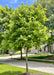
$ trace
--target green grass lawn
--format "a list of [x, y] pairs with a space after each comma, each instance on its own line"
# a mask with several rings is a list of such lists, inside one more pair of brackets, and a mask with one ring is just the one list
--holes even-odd
[[[41, 59], [45, 59], [50, 57], [54, 57], [54, 55], [49, 53], [40, 53], [36, 54], [28, 56], [28, 60], [31, 61], [39, 62], [50, 63], [54, 64], [54, 60], [50, 61], [45, 60], [41, 60]], [[24, 58], [25, 58], [25, 57], [24, 56]], [[37, 60], [38, 59], [40, 60]]]
[[[26, 69], [24, 68], [17, 67], [4, 64], [0, 64], [0, 75], [18, 75], [22, 73], [25, 73], [26, 71]], [[50, 74], [38, 71], [33, 70], [29, 70], [29, 72], [35, 73], [39, 73], [43, 75], [54, 75], [54, 74]]]
[[40, 62], [45, 63], [49, 63], [54, 64], [54, 61], [53, 61], [41, 60], [42, 59], [38, 60], [32, 59], [28, 59], [28, 61]]
[[49, 53], [40, 53], [36, 54], [28, 56], [28, 58], [39, 59], [44, 59], [50, 57], [54, 57], [54, 55]]
[[4, 54], [0, 55], [0, 57], [6, 57], [11, 55], [9, 54]]

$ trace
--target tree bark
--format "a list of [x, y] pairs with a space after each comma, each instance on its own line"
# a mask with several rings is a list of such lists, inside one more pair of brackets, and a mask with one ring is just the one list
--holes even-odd
[[21, 61], [23, 59], [22, 54], [22, 48], [21, 51]]
[[50, 52], [50, 46], [48, 46], [48, 52]]
[[28, 73], [28, 48], [26, 48], [26, 73]]

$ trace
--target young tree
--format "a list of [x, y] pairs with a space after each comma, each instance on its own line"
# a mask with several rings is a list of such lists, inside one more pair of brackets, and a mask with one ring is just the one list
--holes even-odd
[[44, 41], [48, 39], [49, 35], [48, 36], [49, 31], [48, 33], [47, 28], [45, 25], [44, 27], [45, 21], [49, 20], [46, 18], [45, 12], [41, 5], [37, 6], [36, 8], [32, 5], [29, 6], [25, 5], [27, 6], [22, 5], [20, 6], [13, 12], [11, 24], [10, 22], [9, 26], [9, 30], [8, 30], [4, 33], [7, 34], [5, 33], [9, 34], [9, 42], [11, 42], [15, 47], [15, 45], [18, 46], [20, 45], [21, 47], [26, 49], [26, 73], [28, 73], [28, 52], [31, 47], [34, 46], [37, 48], [41, 46], [43, 42]]

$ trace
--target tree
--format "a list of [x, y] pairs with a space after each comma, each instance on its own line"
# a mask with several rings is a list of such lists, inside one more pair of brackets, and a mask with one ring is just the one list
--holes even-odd
[[[6, 39], [4, 35], [4, 34], [7, 28], [8, 29], [9, 29], [8, 25], [9, 25], [11, 20], [11, 16], [14, 10], [13, 8], [8, 8], [8, 6], [2, 7], [1, 5], [0, 8], [0, 29], [1, 37], [0, 35], [1, 40], [0, 44], [0, 48], [4, 50], [7, 49], [7, 40], [4, 39]], [[1, 38], [2, 35], [3, 38]]]
[[[21, 51], [21, 61], [23, 58], [23, 54], [22, 56], [23, 52], [22, 54], [23, 43], [18, 44], [17, 42], [14, 46], [14, 50], [17, 51]], [[16, 46], [16, 44], [17, 44], [17, 45]]]
[[[43, 9], [46, 8], [46, 15], [49, 20], [49, 22], [48, 20], [45, 24], [45, 26], [47, 26], [49, 30], [50, 28], [53, 33], [54, 27], [54, 0], [38, 0], [34, 2], [34, 6], [37, 7], [39, 3], [40, 4], [43, 6]], [[53, 37], [52, 35], [50, 39], [48, 39], [47, 44], [48, 48], [52, 43], [52, 40], [54, 43]]]
[[0, 34], [0, 49], [1, 47], [1, 43], [3, 38], [2, 33], [1, 31]]
[[49, 25], [53, 33], [54, 27], [54, 14], [52, 14], [49, 18], [50, 20], [50, 24]]
[[14, 9], [10, 8], [7, 7], [9, 6], [2, 7], [1, 5], [0, 8], [0, 32], [4, 32], [8, 27], [9, 22], [10, 24], [11, 17], [12, 12], [13, 14]]
[[[54, 25], [52, 25], [51, 21], [52, 19], [51, 18], [53, 14], [54, 15], [54, 0], [38, 0], [34, 2], [34, 6], [36, 7], [38, 4], [41, 4], [43, 6], [43, 8], [46, 8], [46, 15], [49, 20], [49, 21], [45, 24], [47, 27], [51, 29], [53, 28], [54, 29], [53, 27]], [[50, 20], [51, 19], [51, 20]]]
[[0, 44], [2, 39], [3, 39], [2, 34], [0, 31]]
[[[0, 49], [1, 47], [1, 49], [6, 51], [7, 48], [8, 50], [8, 45], [10, 49], [11, 47], [10, 46], [12, 45], [11, 42], [9, 46], [8, 43], [5, 43], [7, 42], [5, 41], [10, 42], [6, 40], [8, 40], [8, 37], [5, 38], [6, 35], [7, 35], [9, 34], [4, 35], [3, 35], [7, 29], [9, 29], [8, 25], [9, 25], [11, 21], [11, 17], [14, 10], [11, 6], [9, 9], [7, 5], [4, 7], [0, 6], [0, 32], [4, 33], [2, 34], [3, 36], [3, 38], [0, 43], [1, 45]], [[21, 60], [22, 58], [22, 50], [20, 48], [21, 54]], [[16, 49], [16, 47], [14, 48], [15, 49]], [[18, 50], [18, 47], [17, 48]], [[13, 49], [13, 48], [12, 48], [12, 49]]]
[[20, 6], [13, 12], [11, 24], [10, 22], [9, 26], [9, 30], [6, 31], [5, 34], [8, 34], [9, 38], [8, 37], [9, 41], [10, 42], [14, 45], [11, 47], [17, 46], [21, 46], [21, 47], [26, 49], [26, 73], [28, 73], [28, 52], [31, 47], [34, 46], [37, 48], [41, 46], [43, 42], [44, 41], [48, 39], [49, 35], [48, 36], [49, 32], [46, 30], [48, 30], [46, 26], [44, 26], [45, 22], [45, 21], [49, 20], [46, 18], [45, 12], [41, 5], [40, 5], [35, 8], [34, 7], [33, 5], [28, 6], [26, 5], [27, 6], [22, 5]]

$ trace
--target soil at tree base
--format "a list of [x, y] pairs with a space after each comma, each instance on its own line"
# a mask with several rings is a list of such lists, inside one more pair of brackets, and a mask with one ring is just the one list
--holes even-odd
[[24, 73], [22, 74], [19, 75], [42, 75], [42, 74], [30, 73]]

